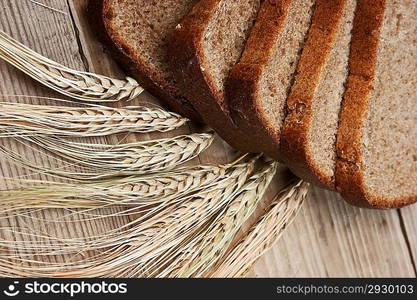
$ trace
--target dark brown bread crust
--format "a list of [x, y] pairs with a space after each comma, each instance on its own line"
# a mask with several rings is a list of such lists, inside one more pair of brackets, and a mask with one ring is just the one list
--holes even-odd
[[126, 72], [132, 76], [149, 92], [158, 98], [162, 99], [170, 109], [197, 122], [201, 123], [202, 119], [198, 113], [187, 100], [182, 96], [177, 87], [173, 86], [161, 86], [159, 83], [163, 82], [159, 74], [150, 69], [145, 63], [135, 58], [133, 51], [128, 44], [127, 46], [116, 32], [109, 28], [108, 21], [111, 17], [111, 8], [108, 0], [88, 0], [87, 10], [91, 25], [95, 30], [98, 36], [102, 42], [110, 52], [112, 56], [123, 68]]
[[258, 85], [261, 76], [266, 68], [268, 62], [273, 54], [273, 50], [277, 37], [280, 33], [285, 21], [292, 0], [270, 0], [264, 2], [261, 8], [242, 57], [239, 63], [235, 65], [231, 72], [226, 84], [226, 92], [228, 96], [230, 109], [232, 118], [238, 128], [245, 132], [253, 141], [253, 147], [274, 159], [280, 160], [277, 142], [271, 138], [271, 135], [264, 126], [263, 116], [260, 112], [255, 99], [260, 87]]
[[209, 125], [228, 143], [235, 149], [245, 152], [259, 152], [251, 146], [256, 142], [248, 139], [245, 134], [238, 130], [231, 121], [228, 109], [221, 105], [221, 97], [223, 96], [216, 93], [212, 82], [202, 66], [201, 60], [204, 55], [203, 48], [204, 34], [210, 22], [224, 0], [201, 0], [177, 27], [169, 46], [170, 61], [172, 68], [175, 72], [179, 84], [192, 104], [198, 111], [205, 122]]
[[377, 60], [379, 40], [383, 22], [386, 5], [386, 0], [358, 0], [357, 14], [354, 21], [353, 28], [349, 66], [350, 72], [341, 113], [337, 141], [336, 186], [346, 201], [354, 205], [369, 208], [398, 208], [417, 201], [416, 197], [393, 199], [384, 199], [368, 193], [364, 181], [362, 144], [363, 138], [362, 132], [367, 116], [370, 95], [373, 87], [373, 83]]
[[285, 120], [281, 134], [280, 154], [283, 161], [296, 175], [313, 184], [330, 189], [334, 189], [335, 185], [334, 180], [329, 180], [315, 165], [311, 160], [310, 149], [307, 142], [309, 129], [312, 124], [312, 108], [315, 91], [319, 82], [321, 73], [334, 44], [347, 1], [345, 0], [317, 0], [316, 7], [308, 37], [303, 49], [302, 55], [298, 66], [296, 78], [287, 101], [287, 106], [288, 114]]

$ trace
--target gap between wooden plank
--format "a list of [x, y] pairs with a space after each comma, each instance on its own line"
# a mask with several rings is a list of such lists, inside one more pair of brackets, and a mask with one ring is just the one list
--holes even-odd
[[[416, 238], [415, 238], [417, 230], [415, 219], [416, 213], [417, 213], [417, 209], [414, 204], [414, 206], [401, 209], [397, 210], [399, 217], [401, 225], [402, 232], [404, 236], [414, 270], [415, 277], [417, 277], [416, 256], [417, 258], [416, 247]], [[413, 217], [409, 219], [410, 214], [406, 213], [411, 211], [414, 211], [414, 219]], [[404, 211], [404, 216], [403, 214]]]

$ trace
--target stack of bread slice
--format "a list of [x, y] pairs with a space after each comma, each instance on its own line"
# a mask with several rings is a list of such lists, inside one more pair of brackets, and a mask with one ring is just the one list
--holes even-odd
[[262, 153], [285, 164], [298, 176], [310, 182], [326, 188], [339, 191], [346, 200], [356, 205], [377, 208], [394, 208], [417, 202], [417, 6], [413, 0], [183, 0], [134, 1], [130, 0], [89, 0], [90, 15], [102, 39], [122, 65], [149, 91], [167, 102], [171, 109], [210, 126], [233, 147], [244, 152]]

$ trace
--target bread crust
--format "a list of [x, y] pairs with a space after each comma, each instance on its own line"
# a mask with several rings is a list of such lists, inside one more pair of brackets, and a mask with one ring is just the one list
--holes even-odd
[[163, 101], [170, 109], [199, 123], [202, 123], [202, 118], [185, 97], [181, 95], [178, 88], [169, 84], [154, 70], [153, 70], [142, 61], [135, 57], [133, 49], [128, 45], [124, 43], [122, 38], [109, 25], [109, 21], [112, 17], [112, 10], [108, 0], [88, 0], [87, 9], [89, 18], [91, 25], [97, 34], [99, 38], [109, 51], [112, 56], [122, 67], [126, 72], [132, 76], [142, 85], [144, 89]]
[[229, 101], [229, 105], [233, 121], [237, 127], [248, 134], [253, 141], [252, 147], [256, 147], [258, 151], [263, 153], [272, 158], [279, 161], [280, 159], [277, 140], [273, 138], [270, 131], [264, 126], [265, 122], [263, 115], [259, 109], [256, 99], [260, 88], [258, 84], [262, 75], [265, 70], [270, 59], [273, 54], [273, 50], [276, 40], [282, 29], [292, 0], [270, 0], [264, 2], [261, 8], [242, 57], [239, 63], [234, 66], [226, 83], [226, 91]]
[[334, 178], [330, 178], [324, 174], [320, 168], [314, 162], [309, 145], [308, 138], [309, 132], [312, 125], [312, 109], [315, 93], [320, 81], [321, 74], [334, 45], [338, 32], [347, 2], [346, 0], [317, 0], [311, 27], [297, 69], [297, 74], [287, 101], [287, 113], [281, 133], [280, 155], [284, 163], [298, 176], [311, 183], [331, 190], [335, 189], [335, 183]]
[[396, 208], [411, 204], [417, 201], [417, 196], [393, 199], [386, 199], [369, 193], [365, 185], [363, 167], [364, 152], [362, 153], [363, 130], [366, 120], [376, 67], [380, 34], [382, 29], [386, 4], [386, 0], [358, 0], [357, 14], [354, 21], [349, 66], [350, 72], [341, 113], [337, 141], [336, 187], [346, 201], [354, 205], [369, 208]]
[[191, 102], [193, 106], [197, 109], [205, 122], [209, 125], [230, 145], [237, 150], [255, 153], [259, 151], [251, 146], [255, 142], [248, 138], [246, 134], [239, 130], [231, 121], [228, 108], [222, 105], [222, 95], [217, 93], [212, 80], [208, 71], [204, 69], [202, 61], [204, 57], [203, 50], [204, 35], [209, 24], [220, 8], [224, 0], [201, 0], [177, 27], [169, 45], [170, 63], [180, 85]]

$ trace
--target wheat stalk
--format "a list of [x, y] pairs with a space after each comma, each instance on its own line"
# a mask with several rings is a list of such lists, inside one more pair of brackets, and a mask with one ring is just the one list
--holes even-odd
[[[214, 271], [210, 270], [208, 265], [214, 265], [220, 258], [242, 224], [251, 214], [257, 202], [256, 198], [261, 197], [268, 184], [268, 172], [263, 172], [264, 180], [254, 181], [259, 172], [247, 181], [241, 177], [240, 189], [224, 194], [223, 204], [214, 209], [210, 204], [212, 216], [217, 216], [213, 220], [197, 226], [188, 218], [194, 218], [194, 222], [201, 220], [210, 220], [210, 214], [200, 204], [207, 203], [208, 197], [200, 198], [201, 203], [195, 206], [194, 197], [167, 211], [160, 211], [147, 221], [138, 223], [145, 225], [120, 233], [113, 233], [97, 238], [90, 244], [81, 238], [76, 244], [74, 239], [62, 241], [58, 239], [43, 249], [38, 246], [31, 249], [23, 245], [22, 249], [28, 251], [28, 255], [53, 255], [75, 253], [79, 255], [88, 249], [102, 249], [100, 253], [87, 259], [73, 260], [66, 264], [58, 263], [46, 263], [29, 257], [10, 255], [0, 259], [0, 276], [45, 277], [98, 277], [102, 276], [111, 277], [152, 276], [167, 276], [166, 272], [161, 272], [161, 263], [172, 257], [181, 259], [170, 264], [171, 276], [194, 276], [209, 275], [215, 277], [232, 277], [244, 275], [255, 261], [269, 248], [293, 219], [307, 193], [308, 184], [300, 181], [281, 193], [273, 203], [270, 209], [244, 239], [219, 263]], [[215, 188], [199, 195], [211, 195], [212, 200], [219, 199]], [[18, 251], [20, 247], [13, 243], [13, 248]], [[72, 249], [67, 247], [72, 243]], [[217, 183], [212, 187], [218, 187]], [[188, 257], [188, 261], [183, 259]]]
[[50, 10], [54, 12], [56, 12], [64, 15], [68, 15], [67, 13], [63, 11], [56, 8], [54, 8], [45, 4], [39, 2], [34, 0], [27, 0], [30, 2], [34, 4]]
[[267, 166], [256, 172], [248, 181], [242, 189], [218, 217], [200, 234], [190, 242], [186, 246], [173, 261], [169, 266], [165, 266], [159, 270], [160, 272], [152, 275], [163, 277], [199, 277], [221, 258], [224, 253], [243, 224], [252, 214], [263, 196], [269, 184], [276, 172], [278, 164], [274, 162], [270, 162]]
[[250, 231], [218, 265], [214, 270], [205, 274], [208, 277], [243, 277], [249, 272], [256, 261], [270, 249], [273, 245], [281, 236], [285, 230], [293, 221], [302, 206], [308, 192], [309, 184], [300, 180], [283, 191], [282, 191], [272, 203], [266, 214], [254, 225]]
[[17, 68], [42, 84], [66, 96], [83, 101], [104, 101], [113, 102], [123, 100], [130, 100], [135, 98], [143, 92], [143, 88], [132, 78], [128, 77], [124, 80], [115, 79], [92, 73], [77, 71], [66, 67], [39, 54], [12, 38], [2, 31], [0, 31], [0, 57]]
[[[24, 139], [38, 145], [52, 153], [59, 156], [67, 161], [71, 163], [70, 167], [83, 167], [88, 169], [84, 172], [72, 171], [66, 171], [62, 169], [65, 165], [57, 169], [40, 166], [33, 166], [33, 164], [17, 153], [0, 146], [0, 152], [12, 162], [39, 173], [79, 180], [92, 180], [117, 176], [140, 175], [170, 170], [196, 157], [210, 146], [214, 139], [214, 132], [209, 133], [198, 133], [170, 138], [140, 142], [114, 145], [79, 143], [52, 137], [25, 137]], [[42, 155], [47, 155], [35, 149], [32, 149]], [[50, 159], [54, 160], [55, 158], [49, 155]]]
[[[182, 197], [180, 201], [172, 205], [165, 206], [146, 218], [140, 218], [134, 221], [122, 231], [116, 230], [100, 236], [78, 239], [66, 239], [52, 238], [44, 233], [43, 237], [49, 241], [43, 244], [29, 244], [24, 241], [1, 241], [0, 247], [14, 251], [19, 250], [19, 255], [11, 254], [2, 256], [0, 260], [0, 276], [14, 276], [87, 277], [106, 276], [115, 277], [130, 274], [133, 266], [144, 270], [162, 255], [182, 244], [200, 230], [203, 220], [209, 220], [225, 207], [243, 187], [254, 167], [255, 160], [245, 163], [229, 167], [223, 180], [218, 181], [210, 188], [206, 188], [187, 197]], [[40, 257], [51, 255], [69, 254], [78, 255], [90, 250], [99, 250], [98, 255], [84, 259], [74, 259], [64, 264], [43, 262], [32, 257], [36, 255]], [[23, 232], [17, 232], [12, 227], [10, 231], [15, 234], [30, 234]], [[42, 236], [39, 232], [32, 234], [37, 237]], [[30, 262], [30, 266], [23, 265]]]
[[145, 133], [158, 131], [163, 132], [171, 131], [184, 125], [188, 120], [176, 114], [169, 112], [157, 107], [135, 106], [130, 106], [122, 108], [112, 108], [99, 105], [89, 105], [86, 107], [74, 107], [56, 106], [36, 105], [17, 103], [0, 102], [0, 137], [39, 136], [49, 135], [54, 136], [87, 137], [108, 135], [128, 132]]
[[[204, 214], [209, 213], [214, 204], [222, 201], [218, 200], [224, 196], [230, 195], [242, 186], [254, 167], [255, 159], [249, 162], [228, 167], [223, 176], [218, 176], [209, 186], [203, 186], [199, 189], [193, 191], [187, 196], [182, 196], [177, 198], [178, 201], [161, 201], [163, 205], [155, 207], [152, 211], [141, 217], [136, 219], [129, 224], [125, 224], [122, 229], [128, 228], [134, 225], [145, 226], [151, 226], [153, 222], [158, 223], [162, 223], [166, 221], [165, 216], [171, 221], [181, 210], [185, 212], [189, 211], [192, 220], [196, 221], [197, 216], [193, 210], [193, 208], [199, 205], [207, 207], [199, 213]], [[121, 196], [119, 204], [127, 203], [125, 189], [130, 194], [132, 186], [128, 180], [123, 180], [119, 190]], [[97, 244], [97, 238], [107, 243], [109, 240], [104, 239], [111, 234], [119, 235], [119, 228], [110, 233], [106, 232], [103, 236], [87, 237]], [[98, 197], [110, 195], [107, 192], [109, 186], [104, 185], [104, 188], [97, 188], [93, 194]], [[20, 201], [25, 200], [25, 196], [19, 200], [19, 191], [16, 191], [10, 200], [16, 199], [16, 201]], [[77, 189], [79, 190], [78, 194], [84, 194], [83, 185], [78, 188], [74, 186], [74, 194], [77, 195]], [[130, 232], [142, 231], [136, 227], [122, 234], [126, 235]], [[87, 245], [87, 239], [78, 239], [82, 244]], [[25, 245], [31, 249], [36, 249], [37, 245]], [[16, 247], [18, 242], [8, 245], [11, 247]], [[76, 244], [74, 249], [78, 251], [79, 244]], [[173, 225], [169, 222], [166, 222], [166, 226]], [[179, 209], [179, 207], [186, 206], [186, 209]], [[50, 190], [50, 194], [54, 194], [54, 190]], [[95, 201], [95, 197], [91, 197], [91, 201]], [[76, 197], [72, 200], [76, 203]], [[68, 185], [65, 182], [62, 186]], [[211, 202], [206, 199], [212, 199]], [[104, 248], [103, 244], [100, 248]], [[5, 191], [6, 195], [9, 192]], [[55, 248], [52, 245], [52, 250]], [[94, 185], [88, 185], [93, 187]], [[146, 222], [141, 221], [146, 220]]]
[[85, 184], [55, 183], [42, 181], [42, 185], [10, 190], [0, 190], [0, 210], [4, 213], [10, 214], [14, 211], [23, 209], [52, 208], [101, 208], [107, 206], [134, 206], [136, 209], [179, 199], [199, 190], [212, 186], [225, 178], [228, 167], [224, 166], [201, 166], [184, 168], [161, 174], [155, 174], [147, 176], [135, 176], [101, 181]]

